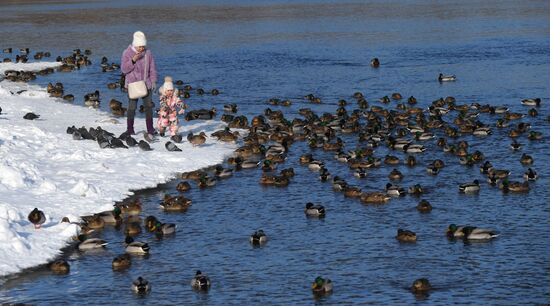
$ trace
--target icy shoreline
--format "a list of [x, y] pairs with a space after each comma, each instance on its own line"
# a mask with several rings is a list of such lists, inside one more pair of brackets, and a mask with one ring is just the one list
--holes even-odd
[[[61, 220], [65, 215], [72, 221], [77, 221], [79, 216], [110, 209], [115, 201], [119, 201], [132, 194], [131, 190], [153, 187], [172, 179], [179, 173], [194, 170], [221, 162], [236, 149], [235, 145], [219, 143], [209, 138], [202, 147], [192, 147], [189, 143], [177, 144], [183, 152], [168, 152], [164, 147], [167, 137], [151, 145], [154, 151], [144, 152], [137, 148], [121, 149], [100, 149], [96, 142], [87, 140], [75, 141], [65, 131], [68, 126], [101, 127], [118, 135], [126, 129], [125, 118], [118, 119], [119, 124], [109, 122], [112, 117], [108, 113], [62, 102], [58, 99], [50, 98], [45, 89], [38, 86], [2, 81], [0, 85], [0, 106], [2, 110], [0, 117], [0, 276], [16, 273], [24, 269], [46, 263], [56, 257], [77, 229], [76, 225], [62, 224]], [[215, 130], [223, 128], [224, 124], [218, 121], [182, 123], [181, 133], [205, 131], [208, 135]], [[42, 63], [27, 64], [0, 64], [0, 73], [10, 69], [34, 71], [59, 65], [58, 63]], [[48, 221], [37, 231], [27, 219], [27, 215], [35, 206], [45, 212]], [[38, 120], [29, 121], [22, 118], [28, 112], [33, 112], [41, 116]], [[145, 121], [138, 117], [135, 124], [138, 134], [145, 128]], [[142, 139], [142, 135], [137, 135], [136, 140]]]

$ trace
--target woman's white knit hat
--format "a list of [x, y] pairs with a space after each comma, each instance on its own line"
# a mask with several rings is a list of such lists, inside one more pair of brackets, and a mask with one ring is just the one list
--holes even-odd
[[133, 40], [132, 44], [134, 47], [145, 46], [146, 46], [147, 42], [146, 38], [144, 33], [140, 31], [136, 31], [133, 35]]

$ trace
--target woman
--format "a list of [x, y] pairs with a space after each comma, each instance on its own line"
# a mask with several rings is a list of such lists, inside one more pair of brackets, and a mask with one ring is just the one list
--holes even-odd
[[[156, 132], [153, 126], [152, 111], [153, 106], [152, 97], [152, 92], [156, 89], [157, 73], [154, 58], [151, 52], [146, 49], [146, 38], [144, 32], [138, 31], [133, 34], [133, 42], [122, 54], [121, 66], [122, 72], [125, 76], [125, 88], [127, 88], [129, 83], [144, 80], [148, 89], [148, 94], [142, 98], [145, 111], [147, 133], [154, 135]], [[135, 134], [134, 127], [134, 120], [138, 99], [129, 99], [129, 104], [127, 112], [127, 133], [131, 135]], [[145, 71], [146, 67], [148, 71]]]

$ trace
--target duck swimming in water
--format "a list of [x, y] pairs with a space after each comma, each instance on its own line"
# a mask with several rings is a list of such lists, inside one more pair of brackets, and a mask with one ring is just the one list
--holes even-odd
[[473, 183], [468, 183], [460, 184], [459, 187], [459, 191], [462, 193], [475, 193], [479, 192], [480, 188], [479, 182], [477, 179], [472, 182]]
[[472, 226], [458, 226], [455, 224], [450, 224], [447, 229], [447, 236], [450, 238], [460, 238], [468, 240], [489, 240], [495, 238], [499, 236], [494, 230], [488, 229], [479, 228]]
[[441, 82], [448, 82], [457, 80], [455, 75], [443, 75], [441, 72], [438, 77], [438, 81]]
[[533, 181], [537, 180], [538, 176], [536, 172], [530, 168], [528, 168], [528, 171], [524, 173], [524, 176], [523, 176], [526, 181]]
[[333, 291], [333, 285], [331, 280], [329, 279], [325, 279], [319, 276], [314, 281], [311, 287], [314, 294], [327, 294]]
[[151, 287], [149, 283], [149, 282], [140, 276], [132, 284], [132, 289], [135, 293], [140, 294], [145, 294], [151, 291]]
[[267, 237], [263, 230], [259, 229], [261, 230], [256, 231], [251, 235], [249, 239], [251, 244], [257, 246], [265, 244], [267, 241]]
[[325, 210], [324, 206], [320, 205], [314, 205], [313, 203], [309, 202], [308, 204], [307, 202], [305, 209], [305, 213], [307, 216], [324, 217], [325, 215]]
[[199, 270], [197, 270], [195, 275], [191, 281], [191, 286], [196, 290], [200, 290], [205, 291], [209, 289], [211, 285], [209, 277], [205, 274], [203, 273]]

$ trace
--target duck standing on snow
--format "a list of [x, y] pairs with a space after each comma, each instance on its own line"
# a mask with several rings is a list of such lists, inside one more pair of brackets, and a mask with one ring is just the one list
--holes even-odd
[[206, 134], [203, 132], [202, 132], [198, 135], [194, 135], [191, 131], [187, 136], [187, 140], [194, 146], [198, 146], [204, 144], [206, 141]]
[[34, 224], [35, 229], [37, 229], [41, 228], [41, 226], [46, 220], [44, 212], [36, 208], [34, 208], [28, 216], [28, 220], [33, 224]]

